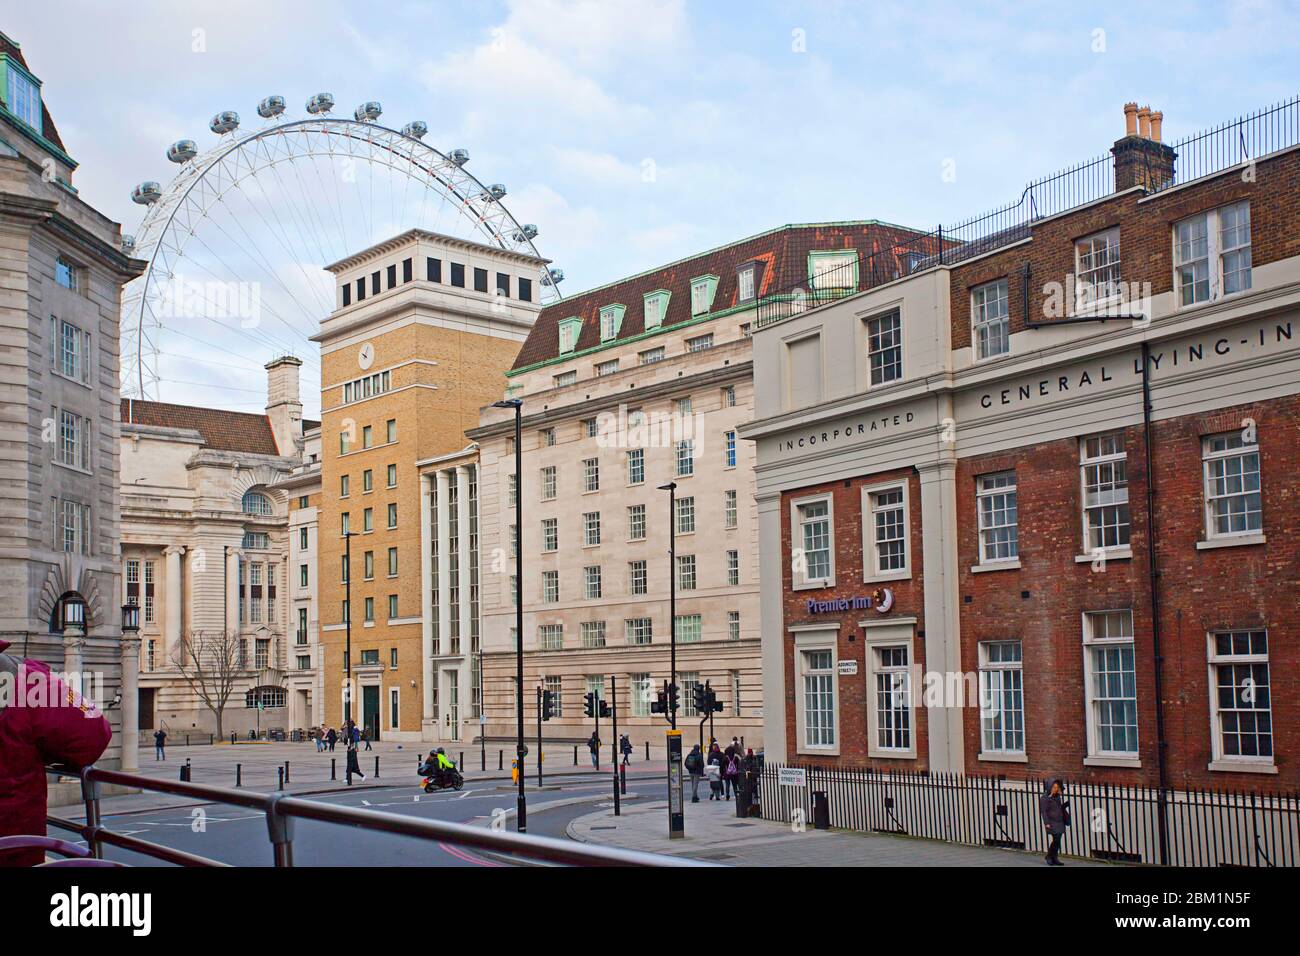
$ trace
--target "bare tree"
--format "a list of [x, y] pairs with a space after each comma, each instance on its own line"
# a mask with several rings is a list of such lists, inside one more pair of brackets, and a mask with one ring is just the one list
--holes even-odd
[[214, 715], [217, 739], [223, 739], [223, 714], [240, 676], [246, 671], [243, 644], [236, 633], [220, 631], [213, 633], [201, 631], [187, 631], [173, 655], [172, 662], [193, 692]]

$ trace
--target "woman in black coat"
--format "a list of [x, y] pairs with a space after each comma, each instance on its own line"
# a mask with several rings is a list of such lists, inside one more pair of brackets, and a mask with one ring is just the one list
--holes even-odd
[[1057, 866], [1064, 865], [1058, 858], [1061, 839], [1070, 823], [1069, 802], [1064, 799], [1062, 782], [1059, 778], [1051, 778], [1045, 782], [1043, 795], [1039, 798], [1040, 816], [1049, 836], [1049, 844], [1045, 859], [1048, 865]]

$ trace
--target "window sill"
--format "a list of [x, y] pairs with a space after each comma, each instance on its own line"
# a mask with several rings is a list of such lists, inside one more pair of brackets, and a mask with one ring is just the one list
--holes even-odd
[[868, 749], [867, 756], [872, 759], [917, 760], [917, 753], [913, 750], [886, 750]]
[[794, 583], [791, 589], [795, 591], [818, 590], [836, 587], [835, 577], [828, 578], [830, 579]]
[[1083, 762], [1085, 766], [1091, 766], [1125, 768], [1137, 769], [1141, 767], [1141, 759], [1134, 757], [1112, 756], [1086, 756]]
[[1010, 570], [1016, 570], [1021, 569], [1022, 565], [1019, 559], [1009, 560], [976, 565], [970, 567], [970, 573], [983, 573]]
[[1027, 753], [1002, 753], [992, 752], [990, 753], [981, 753], [977, 755], [977, 760], [988, 762], [1013, 763], [1028, 763]]
[[68, 464], [58, 460], [52, 460], [51, 463], [53, 466], [85, 476], [89, 477], [93, 477], [93, 473], [91, 470], [75, 465]]
[[1235, 536], [1228, 536], [1218, 537], [1196, 542], [1196, 550], [1212, 550], [1221, 548], [1238, 547], [1261, 545], [1266, 543], [1266, 537], [1262, 532]]
[[1213, 772], [1227, 772], [1265, 774], [1278, 774], [1278, 768], [1271, 763], [1241, 761], [1241, 762], [1220, 759], [1208, 763], [1208, 769]]
[[1130, 548], [1124, 548], [1120, 549], [1108, 549], [1102, 550], [1100, 554], [1084, 554], [1076, 555], [1075, 560], [1076, 563], [1091, 563], [1100, 558], [1104, 561], [1109, 561], [1128, 560], [1132, 558], [1132, 553]]
[[802, 746], [797, 748], [797, 753], [802, 755], [815, 756], [840, 756], [840, 750], [838, 746], [834, 747], [810, 747]]
[[868, 576], [864, 576], [863, 583], [868, 584], [908, 580], [912, 577], [910, 570], [896, 571]]

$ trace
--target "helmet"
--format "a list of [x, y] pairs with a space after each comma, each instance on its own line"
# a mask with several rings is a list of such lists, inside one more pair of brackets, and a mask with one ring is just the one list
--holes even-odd
[[443, 754], [445, 753], [444, 748], [440, 746], [441, 747], [438, 747], [436, 752], [439, 754]]

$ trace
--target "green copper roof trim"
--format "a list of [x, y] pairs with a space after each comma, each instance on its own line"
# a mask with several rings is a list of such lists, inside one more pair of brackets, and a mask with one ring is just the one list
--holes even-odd
[[609, 288], [698, 259], [768, 236], [774, 235], [788, 230], [798, 230], [828, 227], [856, 227], [875, 226], [902, 230], [907, 232], [920, 234], [920, 230], [910, 227], [875, 219], [799, 223], [788, 223], [684, 257], [566, 296], [570, 300]]
[[636, 335], [603, 343], [583, 350], [549, 358], [517, 369], [508, 370], [505, 374], [508, 378], [585, 356], [614, 347], [645, 340], [666, 332], [681, 330], [735, 314], [755, 310], [761, 302], [772, 301], [778, 297], [765, 297], [761, 300], [748, 302], [720, 311], [694, 317], [688, 320], [644, 331]]

